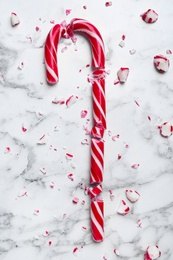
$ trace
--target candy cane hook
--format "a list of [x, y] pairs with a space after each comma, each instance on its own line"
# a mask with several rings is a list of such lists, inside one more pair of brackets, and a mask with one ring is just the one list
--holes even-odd
[[[99, 183], [103, 182], [104, 156], [104, 141], [102, 140], [106, 126], [106, 113], [105, 90], [105, 61], [104, 44], [100, 33], [96, 27], [89, 22], [83, 19], [75, 18], [70, 23], [67, 27], [67, 34], [72, 38], [75, 32], [79, 32], [85, 34], [90, 42], [92, 54], [92, 65], [95, 70], [93, 73], [92, 84], [93, 112], [93, 127], [91, 133], [92, 137], [91, 142], [91, 157], [90, 184], [92, 184], [92, 187], [90, 187], [91, 209], [91, 226], [92, 236], [94, 241], [99, 242], [103, 241], [104, 235], [104, 201], [97, 196], [102, 192], [102, 185]], [[58, 24], [53, 27], [49, 33], [46, 40], [45, 45], [45, 58], [46, 74], [47, 80], [49, 84], [55, 84], [58, 80], [57, 52], [57, 47], [59, 40], [63, 36], [65, 32], [63, 27]]]

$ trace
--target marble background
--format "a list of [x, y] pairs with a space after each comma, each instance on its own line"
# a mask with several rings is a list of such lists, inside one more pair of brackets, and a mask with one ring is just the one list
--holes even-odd
[[[112, 6], [106, 7], [104, 0], [67, 0], [63, 1], [47, 0], [28, 1], [16, 0], [0, 0], [0, 170], [0, 259], [7, 260], [46, 260], [50, 259], [67, 260], [75, 259], [108, 260], [118, 259], [127, 260], [143, 260], [147, 245], [158, 245], [162, 253], [161, 260], [173, 260], [173, 254], [173, 137], [162, 138], [157, 127], [166, 121], [173, 123], [172, 115], [173, 103], [173, 59], [171, 54], [166, 54], [167, 49], [173, 50], [173, 0], [112, 0]], [[105, 241], [97, 244], [92, 241], [90, 229], [90, 211], [89, 198], [79, 186], [80, 182], [88, 186], [90, 165], [90, 136], [86, 134], [85, 128], [92, 129], [91, 84], [86, 80], [92, 69], [86, 65], [91, 63], [90, 47], [85, 38], [79, 35], [75, 46], [70, 40], [62, 40], [59, 45], [58, 57], [60, 80], [56, 86], [51, 87], [46, 84], [44, 62], [44, 45], [45, 39], [54, 22], [59, 23], [64, 20], [68, 22], [75, 17], [87, 19], [98, 28], [104, 38], [106, 57], [106, 70], [110, 72], [106, 79], [107, 119], [107, 130], [105, 134], [105, 166], [102, 196], [105, 202]], [[128, 187], [137, 190], [141, 195], [139, 201], [133, 205], [127, 201], [132, 211], [125, 216], [118, 215], [117, 211], [121, 199], [125, 199], [125, 191]], [[168, 73], [160, 74], [153, 68], [153, 57], [157, 54], [166, 55], [170, 60], [171, 65]], [[145, 24], [139, 16], [150, 8], [154, 9], [160, 15], [156, 24]], [[127, 83], [114, 85], [119, 67], [129, 67], [130, 72]], [[79, 100], [68, 109], [65, 104], [52, 104], [55, 97], [66, 100], [72, 95], [77, 95]], [[16, 12], [20, 19], [20, 24], [13, 28], [10, 23], [11, 12]], [[38, 141], [42, 135], [46, 135], [46, 144], [39, 145]], [[119, 46], [122, 35], [126, 36], [124, 49]], [[81, 118], [82, 109], [88, 110], [87, 118]], [[74, 197], [79, 197], [79, 204], [71, 203]], [[73, 154], [73, 160], [67, 160], [66, 153]], [[140, 164], [137, 169], [130, 168], [135, 163]], [[110, 199], [110, 189], [114, 195], [114, 200]], [[66, 16], [66, 9], [71, 9], [71, 13]], [[72, 172], [74, 180], [67, 178]], [[114, 249], [119, 251], [119, 257], [114, 253]], [[134, 48], [135, 54], [129, 54]], [[118, 153], [123, 157], [118, 160]], [[111, 138], [119, 134], [119, 138]], [[86, 138], [88, 143], [82, 143]], [[76, 253], [72, 252], [77, 247]], [[86, 5], [87, 9], [82, 8]]]

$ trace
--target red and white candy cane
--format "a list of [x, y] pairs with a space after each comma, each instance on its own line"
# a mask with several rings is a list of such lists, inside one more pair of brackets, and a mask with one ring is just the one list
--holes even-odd
[[[92, 84], [93, 110], [93, 127], [91, 133], [92, 137], [91, 144], [91, 163], [90, 182], [92, 185], [92, 192], [90, 192], [91, 204], [91, 226], [92, 236], [94, 241], [99, 242], [103, 241], [104, 235], [104, 201], [97, 196], [102, 192], [102, 187], [100, 184], [103, 180], [104, 156], [104, 141], [102, 140], [106, 126], [106, 113], [105, 90], [105, 61], [104, 44], [100, 33], [96, 27], [86, 20], [75, 18], [70, 23], [67, 27], [67, 34], [73, 39], [75, 31], [76, 32], [84, 33], [87, 37], [91, 45], [92, 57], [92, 65], [95, 70], [93, 73]], [[53, 27], [48, 36], [45, 45], [45, 57], [46, 69], [47, 81], [51, 84], [55, 84], [58, 80], [58, 71], [56, 54], [57, 50], [57, 45], [60, 38], [65, 34], [61, 25], [57, 25], [57, 27]]]

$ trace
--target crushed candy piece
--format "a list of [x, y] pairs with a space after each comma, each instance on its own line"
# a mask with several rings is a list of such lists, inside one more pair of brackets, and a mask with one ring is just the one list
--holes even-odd
[[164, 137], [168, 138], [169, 137], [173, 134], [173, 126], [171, 125], [167, 122], [166, 122], [162, 124], [163, 125], [159, 127], [160, 129], [160, 134]]
[[161, 255], [161, 251], [160, 251], [158, 246], [152, 245], [153, 246], [148, 246], [146, 251], [144, 260], [151, 260], [158, 259]]
[[85, 118], [87, 116], [88, 112], [87, 110], [82, 110], [81, 113], [81, 118]]
[[84, 144], [89, 145], [89, 143], [88, 139], [83, 139], [85, 140], [81, 141], [81, 144], [86, 145]]
[[119, 161], [122, 157], [119, 153], [118, 155], [118, 159]]
[[50, 234], [49, 231], [45, 231], [43, 234], [44, 237], [50, 236], [48, 235]]
[[114, 141], [120, 137], [120, 135], [118, 133], [117, 135], [113, 135], [112, 138], [113, 142]]
[[139, 164], [133, 164], [131, 167], [131, 168], [136, 169], [141, 165]]
[[132, 49], [128, 52], [132, 55], [136, 53], [136, 50], [134, 49]]
[[23, 123], [22, 125], [22, 131], [25, 132], [27, 131], [27, 128], [23, 126], [25, 125]]
[[113, 201], [115, 197], [112, 190], [109, 190], [110, 196], [110, 200]]
[[65, 104], [65, 99], [58, 99], [56, 96], [52, 101], [53, 104], [61, 104], [59, 105]]
[[172, 51], [168, 49], [166, 51], [167, 54], [172, 54]]
[[49, 136], [48, 134], [44, 134], [44, 135], [40, 137], [40, 138], [37, 142], [37, 144], [42, 145], [47, 143]]
[[118, 256], [120, 256], [120, 254], [118, 250], [116, 249], [114, 249], [114, 253]]
[[135, 102], [137, 106], [141, 106], [140, 105], [135, 99], [134, 103]]
[[105, 5], [106, 7], [111, 6], [112, 6], [112, 1], [108, 1], [110, 2], [106, 2]]
[[139, 200], [140, 196], [140, 195], [137, 191], [133, 190], [129, 189], [131, 190], [126, 190], [126, 196], [128, 200], [132, 203], [134, 203]]
[[76, 104], [77, 99], [78, 101], [78, 96], [75, 96], [73, 95], [69, 97], [66, 101], [66, 105], [68, 108], [71, 107], [75, 102]]
[[11, 152], [11, 148], [8, 146], [7, 146], [4, 151], [4, 154]]
[[62, 48], [61, 51], [62, 53], [66, 51], [67, 50], [67, 46], [66, 46]]
[[24, 67], [24, 62], [21, 62], [18, 66], [17, 68], [20, 70], [22, 70]]
[[170, 64], [169, 59], [166, 57], [160, 54], [155, 56], [154, 57], [154, 65], [157, 70], [162, 73], [167, 72], [169, 68]]
[[122, 68], [122, 67], [118, 70], [117, 75], [118, 79], [120, 82], [121, 83], [125, 83], [129, 74], [129, 68]]
[[137, 227], [143, 228], [142, 227], [142, 223], [140, 219], [138, 219], [137, 222]]
[[54, 189], [53, 188], [55, 187], [55, 183], [53, 182], [50, 183], [50, 188]]
[[75, 205], [76, 204], [79, 202], [79, 198], [75, 197], [74, 197], [72, 201]]
[[70, 9], [66, 9], [66, 15], [69, 15], [70, 14], [72, 10]]
[[38, 215], [40, 212], [40, 210], [36, 209], [38, 210], [34, 210], [33, 214], [36, 215]]
[[19, 190], [18, 197], [22, 197], [27, 196], [27, 191], [25, 189], [20, 191]]
[[74, 175], [71, 173], [70, 174], [69, 172], [68, 177], [71, 181], [74, 181]]
[[71, 160], [73, 157], [73, 155], [69, 153], [66, 153], [66, 158], [67, 160]]
[[153, 23], [157, 21], [158, 19], [158, 15], [154, 10], [150, 9], [147, 10], [147, 11], [142, 14], [141, 13], [142, 20], [146, 22], [147, 23]]
[[129, 206], [127, 204], [124, 200], [121, 200], [120, 203], [118, 210], [118, 214], [122, 215], [126, 215], [130, 210]]
[[119, 45], [122, 49], [125, 45], [125, 41], [123, 39], [122, 41], [120, 41]]
[[18, 25], [19, 23], [20, 25], [20, 21], [16, 13], [12, 12], [11, 15], [11, 24], [13, 27]]
[[43, 166], [43, 168], [40, 168], [40, 171], [44, 174], [46, 174], [46, 170]]

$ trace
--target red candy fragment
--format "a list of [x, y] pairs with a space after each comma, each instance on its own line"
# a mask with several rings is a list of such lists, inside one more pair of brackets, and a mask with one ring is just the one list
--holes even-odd
[[111, 6], [112, 6], [112, 1], [108, 1], [110, 2], [106, 2], [105, 5], [106, 7]]
[[129, 68], [124, 68], [122, 67], [118, 70], [117, 75], [118, 79], [120, 83], [125, 83], [129, 74]]
[[72, 201], [75, 205], [76, 204], [79, 202], [79, 198], [75, 197], [74, 197]]
[[20, 21], [16, 13], [12, 12], [11, 15], [11, 24], [13, 27], [18, 25], [20, 22]]
[[136, 169], [141, 165], [139, 164], [133, 164], [131, 167], [131, 168]]
[[146, 12], [141, 15], [143, 21], [145, 21], [147, 23], [153, 23], [157, 21], [158, 19], [158, 15], [154, 10], [150, 9], [149, 8]]
[[157, 70], [162, 73], [167, 72], [169, 68], [170, 64], [170, 62], [168, 58], [160, 54], [155, 56], [154, 57], [154, 65]]
[[166, 123], [162, 123], [164, 124], [158, 128], [160, 128], [160, 134], [164, 137], [168, 138], [169, 137], [173, 134], [173, 126], [171, 125], [167, 122], [164, 122]]
[[85, 118], [88, 112], [87, 110], [82, 110], [81, 113], [81, 118]]
[[69, 15], [70, 14], [72, 10], [70, 9], [66, 9], [66, 15]]
[[148, 246], [148, 247], [145, 254], [144, 259], [145, 260], [151, 260], [158, 259], [161, 255], [161, 251], [160, 251], [158, 246], [152, 245], [153, 246]]
[[129, 206], [127, 204], [124, 200], [121, 200], [118, 210], [118, 214], [122, 215], [126, 215], [130, 210]]

